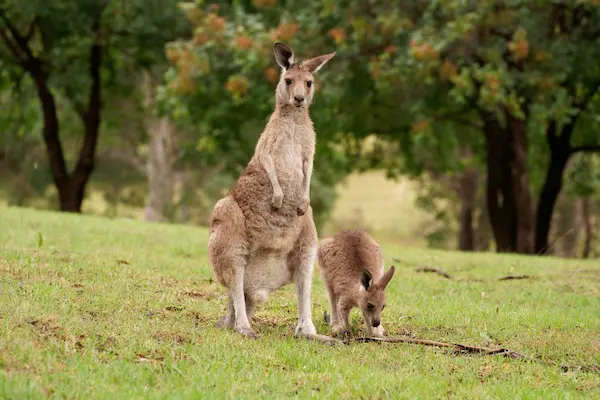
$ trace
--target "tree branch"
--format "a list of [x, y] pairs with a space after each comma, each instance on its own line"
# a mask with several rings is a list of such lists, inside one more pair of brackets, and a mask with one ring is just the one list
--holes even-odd
[[23, 63], [20, 56], [19, 52], [17, 48], [10, 38], [8, 36], [4, 30], [0, 30], [0, 35], [11, 53], [12, 53], [15, 59], [12, 61], [18, 65], [22, 67], [24, 67]]
[[582, 145], [584, 146], [580, 146], [572, 148], [572, 153], [582, 152], [589, 153], [600, 153], [600, 145]]
[[32, 36], [39, 21], [39, 17], [36, 15], [31, 23], [27, 33], [25, 36], [25, 39], [27, 43], [29, 42]]
[[[94, 167], [94, 158], [98, 139], [101, 114], [101, 80], [100, 71], [102, 62], [103, 48], [100, 42], [99, 37], [101, 25], [101, 11], [92, 27], [92, 30], [94, 34], [93, 43], [90, 50], [89, 67], [89, 72], [92, 82], [87, 107], [84, 112], [80, 113], [85, 129], [85, 133], [83, 143], [79, 153], [78, 161], [73, 174], [74, 186], [82, 191]], [[78, 195], [83, 198], [83, 192]]]
[[38, 65], [40, 61], [33, 54], [29, 46], [29, 38], [22, 36], [18, 30], [13, 24], [7, 16], [4, 9], [0, 9], [0, 19], [2, 19], [6, 25], [7, 28], [13, 38], [16, 45], [22, 51], [26, 58], [24, 65], [29, 68], [33, 68], [37, 63]]

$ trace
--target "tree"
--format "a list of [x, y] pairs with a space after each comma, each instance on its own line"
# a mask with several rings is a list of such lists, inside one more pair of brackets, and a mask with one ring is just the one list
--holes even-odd
[[[552, 213], [566, 163], [574, 152], [597, 150], [598, 138], [583, 134], [584, 129], [578, 121], [589, 109], [600, 82], [600, 71], [596, 66], [600, 57], [600, 7], [594, 2], [535, 2], [523, 1], [479, 2], [445, 1], [441, 2], [406, 2], [381, 4], [357, 15], [357, 6], [340, 7], [338, 12], [347, 20], [355, 21], [352, 34], [348, 32], [345, 36], [356, 38], [351, 46], [356, 49], [380, 46], [388, 50], [380, 53], [372, 63], [372, 69], [381, 85], [392, 86], [391, 93], [410, 94], [407, 113], [428, 124], [430, 132], [436, 132], [447, 118], [480, 125], [485, 144], [487, 183], [487, 207], [498, 251], [545, 252]], [[532, 144], [538, 146], [540, 136], [547, 138], [551, 158], [535, 215], [533, 204], [529, 160]], [[583, 73], [576, 65], [591, 65]], [[401, 141], [415, 142], [402, 136]]]
[[[94, 169], [96, 152], [101, 127], [104, 91], [111, 89], [112, 79], [118, 69], [146, 66], [154, 61], [157, 54], [162, 55], [162, 45], [178, 27], [175, 3], [167, 0], [135, 1], [125, 3], [115, 0], [54, 1], [50, 3], [42, 0], [12, 1], [4, 1], [0, 7], [0, 57], [23, 71], [35, 85], [44, 122], [42, 133], [54, 182], [58, 192], [59, 203], [61, 211], [80, 212], [86, 186]], [[66, 98], [83, 125], [83, 136], [74, 167], [69, 172], [68, 159], [61, 138], [60, 111], [58, 105], [60, 97]]]

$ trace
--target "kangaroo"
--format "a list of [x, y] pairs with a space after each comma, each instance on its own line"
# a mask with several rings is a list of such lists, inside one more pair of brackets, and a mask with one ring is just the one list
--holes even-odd
[[295, 282], [298, 299], [298, 323], [294, 334], [315, 335], [316, 330], [312, 321], [310, 297], [313, 270], [318, 246], [317, 234], [310, 205], [310, 188], [316, 137], [308, 111], [315, 89], [313, 74], [334, 56], [335, 52], [309, 59], [297, 65], [293, 50], [285, 44], [275, 42], [274, 51], [276, 60], [283, 70], [275, 92], [276, 102], [275, 109], [259, 139], [253, 156], [234, 187], [227, 196], [217, 202], [211, 216], [208, 252], [217, 281], [228, 289], [228, 303], [226, 315], [218, 321], [217, 326], [231, 328], [248, 337], [255, 338], [250, 322], [257, 304], [266, 301], [268, 294], [289, 283]]
[[384, 274], [384, 262], [381, 248], [373, 238], [365, 231], [349, 230], [340, 232], [332, 237], [322, 240], [318, 250], [319, 269], [329, 295], [331, 311], [331, 321], [332, 333], [337, 336], [345, 336], [350, 334], [349, 314], [352, 308], [359, 307], [362, 312], [368, 336], [383, 336], [384, 332], [381, 322], [381, 312], [386, 307], [385, 289], [395, 272], [394, 265]]

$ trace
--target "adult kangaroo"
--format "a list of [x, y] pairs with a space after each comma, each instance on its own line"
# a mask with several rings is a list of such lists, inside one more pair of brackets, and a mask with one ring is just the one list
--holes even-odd
[[310, 296], [313, 270], [317, 251], [318, 239], [310, 205], [309, 191], [315, 150], [316, 135], [308, 112], [315, 90], [313, 74], [334, 56], [336, 52], [309, 59], [297, 65], [292, 48], [277, 42], [274, 46], [275, 59], [283, 69], [276, 90], [276, 107], [259, 139], [253, 156], [237, 183], [227, 196], [217, 202], [212, 212], [208, 248], [211, 263], [218, 282], [228, 289], [228, 305], [226, 314], [216, 325], [231, 328], [248, 337], [255, 338], [250, 322], [257, 304], [266, 300], [269, 293], [291, 282], [295, 282], [298, 299], [298, 324], [295, 330], [296, 335], [316, 334], [312, 320]]

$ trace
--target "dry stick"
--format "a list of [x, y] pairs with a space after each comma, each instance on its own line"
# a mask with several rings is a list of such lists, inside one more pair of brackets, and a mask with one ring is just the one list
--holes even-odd
[[499, 278], [499, 281], [512, 280], [529, 279], [532, 277], [528, 275], [508, 275], [510, 276], [505, 276], [501, 278]]
[[447, 343], [429, 340], [398, 337], [386, 337], [382, 338], [366, 337], [361, 337], [348, 340], [343, 343], [348, 344], [352, 342], [377, 342], [400, 343], [406, 343], [446, 348], [451, 348], [457, 351], [465, 353], [478, 353], [484, 355], [500, 355], [508, 358], [517, 359], [553, 366], [557, 366], [566, 371], [573, 369], [579, 369], [588, 372], [600, 373], [600, 366], [596, 365], [580, 365], [572, 366], [559, 364], [549, 361], [540, 360], [540, 359], [524, 355], [509, 349], [494, 349], [451, 343]]
[[306, 334], [301, 336], [306, 339], [320, 342], [331, 346], [342, 344], [349, 345], [353, 342], [405, 343], [453, 349], [458, 352], [467, 353], [475, 353], [483, 355], [499, 355], [504, 357], [538, 363], [540, 364], [560, 367], [564, 372], [575, 369], [587, 372], [600, 373], [600, 366], [596, 365], [566, 365], [527, 356], [512, 350], [503, 348], [495, 349], [452, 343], [448, 343], [430, 340], [401, 337], [384, 337], [380, 338], [372, 337], [360, 337], [344, 340], [343, 341], [329, 336], [316, 334], [314, 335]]
[[416, 268], [415, 272], [428, 272], [435, 273], [447, 279], [453, 279], [450, 275], [443, 271], [438, 268], [437, 268], [425, 266], [424, 267]]
[[329, 345], [344, 344], [344, 342], [338, 339], [326, 335], [314, 334], [303, 334], [300, 336], [308, 340], [321, 342], [322, 343]]

